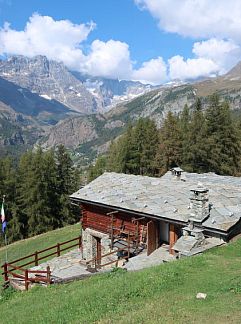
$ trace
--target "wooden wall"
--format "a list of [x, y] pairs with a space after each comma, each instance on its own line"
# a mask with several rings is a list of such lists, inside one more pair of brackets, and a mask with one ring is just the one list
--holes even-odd
[[[121, 233], [116, 228], [122, 228], [126, 235], [129, 231], [131, 235], [135, 234], [135, 239], [138, 238], [138, 242], [142, 241], [143, 243], [147, 243], [149, 254], [159, 247], [161, 239], [160, 234], [160, 228], [163, 222], [156, 221], [146, 218], [139, 217], [140, 220], [137, 223], [138, 217], [133, 215], [129, 213], [120, 212], [113, 214], [113, 223], [112, 220], [112, 216], [107, 214], [114, 211], [113, 209], [90, 205], [91, 204], [81, 204], [82, 214], [82, 229], [88, 228], [107, 234], [111, 234], [112, 224], [114, 228], [113, 235]], [[164, 236], [169, 238], [169, 242], [170, 253], [172, 254], [175, 252], [172, 248], [178, 238], [180, 234], [180, 227], [170, 223], [165, 228], [167, 232]], [[149, 223], [149, 236], [147, 228], [148, 229], [147, 223]]]
[[[82, 212], [82, 229], [89, 228], [99, 231], [103, 233], [110, 233], [111, 229], [112, 221], [112, 215], [105, 215], [115, 209], [111, 210], [107, 208], [99, 207], [88, 204], [81, 204]], [[113, 215], [113, 222], [114, 228], [122, 228], [126, 233], [130, 232], [133, 234], [138, 232], [139, 239], [141, 238], [141, 234], [147, 225], [148, 219], [141, 219], [138, 223], [135, 221], [139, 217], [123, 212], [119, 212]], [[114, 230], [114, 233], [117, 234], [119, 230]]]

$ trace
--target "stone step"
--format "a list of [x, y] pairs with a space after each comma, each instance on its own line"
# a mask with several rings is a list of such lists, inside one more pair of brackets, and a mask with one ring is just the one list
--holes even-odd
[[[13, 287], [13, 288], [17, 290], [24, 291], [25, 289], [25, 283], [23, 279], [13, 278], [10, 277], [9, 280], [9, 285]], [[34, 287], [37, 284], [31, 283], [30, 282], [28, 288], [30, 289]]]
[[129, 259], [127, 263], [125, 264], [123, 268], [128, 270], [129, 271], [141, 270], [142, 269], [161, 264], [164, 262], [168, 262], [174, 260], [176, 258], [169, 254], [168, 250], [166, 248], [160, 247], [148, 256], [147, 255], [147, 251], [145, 250], [136, 256]]

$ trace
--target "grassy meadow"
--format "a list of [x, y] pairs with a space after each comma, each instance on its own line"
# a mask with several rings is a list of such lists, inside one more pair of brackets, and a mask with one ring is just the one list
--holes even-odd
[[[27, 292], [17, 292], [12, 289], [2, 291], [0, 299], [0, 323], [139, 323], [241, 323], [241, 239], [226, 246], [213, 249], [202, 255], [186, 258], [176, 262], [168, 263], [155, 267], [132, 273], [119, 270], [104, 274], [98, 275], [82, 281], [76, 281], [68, 284], [52, 286], [47, 288], [41, 287], [34, 288]], [[72, 237], [78, 233], [79, 227], [75, 225], [41, 235], [35, 238], [16, 243], [9, 247], [9, 252], [16, 258], [20, 251], [31, 252], [37, 248], [41, 248]], [[195, 295], [199, 292], [207, 293], [206, 300], [197, 300]], [[3, 258], [3, 250], [0, 257]]]

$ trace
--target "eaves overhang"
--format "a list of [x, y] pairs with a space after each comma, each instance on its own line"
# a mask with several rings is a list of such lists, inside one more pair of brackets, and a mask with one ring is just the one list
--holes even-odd
[[[178, 225], [187, 225], [188, 223], [189, 222], [185, 221], [176, 220], [172, 218], [163, 217], [158, 215], [158, 216], [151, 214], [140, 212], [134, 211], [129, 209], [123, 208], [117, 206], [109, 205], [97, 202], [95, 202], [88, 200], [71, 197], [70, 198], [71, 200], [76, 203], [86, 203], [94, 206], [101, 207], [108, 209], [113, 209], [121, 212], [128, 213], [129, 213], [136, 216], [145, 217], [152, 219], [165, 221], [166, 222]], [[229, 235], [229, 231], [211, 228], [204, 226], [196, 226], [202, 228], [204, 231], [224, 236], [228, 236]]]

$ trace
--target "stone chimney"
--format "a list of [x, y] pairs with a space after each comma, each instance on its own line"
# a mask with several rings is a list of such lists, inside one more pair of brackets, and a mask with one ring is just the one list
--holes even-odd
[[190, 217], [191, 215], [190, 220], [196, 222], [201, 222], [209, 216], [209, 196], [208, 194], [209, 190], [202, 185], [204, 184], [198, 183], [197, 187], [193, 189], [189, 190], [191, 191], [190, 200], [190, 209], [191, 207], [190, 213], [191, 211]]
[[180, 180], [181, 178], [181, 177], [183, 170], [179, 167], [175, 167], [171, 169], [172, 174], [175, 179]]

